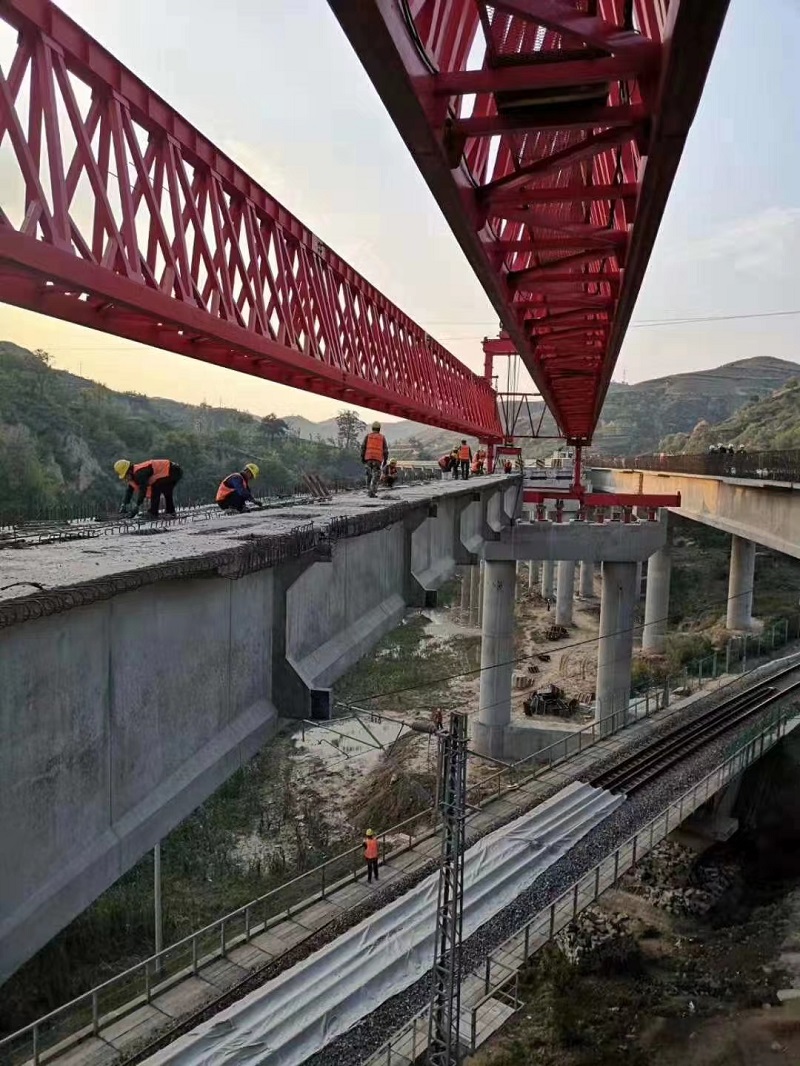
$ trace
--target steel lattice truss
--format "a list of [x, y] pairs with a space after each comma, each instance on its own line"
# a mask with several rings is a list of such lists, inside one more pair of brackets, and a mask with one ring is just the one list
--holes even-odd
[[565, 437], [578, 445], [591, 439], [725, 15], [726, 0], [364, 0], [328, 0], [364, 64]]
[[0, 199], [0, 299], [19, 306], [252, 375], [491, 440], [501, 437], [493, 390], [441, 346], [321, 242], [253, 180], [48, 0], [0, 0], [0, 17], [18, 34], [11, 68], [0, 72], [0, 150], [11, 151], [13, 174], [4, 166]]

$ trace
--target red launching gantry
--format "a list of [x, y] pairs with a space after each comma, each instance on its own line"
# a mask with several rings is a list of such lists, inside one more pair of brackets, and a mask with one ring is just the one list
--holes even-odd
[[579, 447], [591, 441], [728, 6], [728, 0], [358, 0], [329, 0], [498, 314], [503, 325], [568, 443]]

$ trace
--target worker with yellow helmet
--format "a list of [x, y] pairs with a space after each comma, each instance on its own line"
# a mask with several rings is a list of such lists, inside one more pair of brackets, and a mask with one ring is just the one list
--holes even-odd
[[230, 474], [220, 483], [216, 496], [216, 501], [221, 510], [232, 510], [242, 514], [245, 510], [245, 503], [251, 503], [255, 509], [261, 509], [262, 505], [253, 497], [250, 487], [251, 481], [258, 477], [260, 473], [259, 467], [252, 462], [245, 465], [241, 471]]
[[[175, 513], [173, 491], [183, 474], [181, 466], [166, 459], [151, 459], [135, 464], [129, 459], [119, 459], [114, 464], [114, 471], [120, 479], [127, 482], [127, 490], [119, 511], [132, 517], [137, 514], [146, 498], [149, 502], [149, 517], [154, 518], [158, 516], [161, 498], [164, 497], [166, 516], [174, 517]], [[137, 497], [132, 507], [128, 509], [135, 492]]]
[[368, 883], [372, 881], [374, 876], [375, 881], [379, 881], [379, 845], [372, 828], [367, 828], [364, 840], [364, 854], [367, 867], [367, 875]]

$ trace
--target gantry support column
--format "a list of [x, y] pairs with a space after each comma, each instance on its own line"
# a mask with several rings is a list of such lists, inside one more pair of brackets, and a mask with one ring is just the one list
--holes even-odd
[[663, 654], [665, 650], [669, 608], [671, 565], [671, 544], [668, 532], [667, 540], [664, 547], [648, 560], [644, 626], [642, 638], [642, 651]]
[[514, 647], [514, 613], [516, 566], [515, 561], [487, 561], [484, 566], [480, 692], [478, 721], [475, 726], [474, 739], [477, 752], [499, 759], [504, 758], [504, 733], [511, 720], [511, 702]]
[[578, 596], [582, 599], [589, 599], [594, 597], [594, 562], [591, 560], [584, 560], [580, 563]]
[[754, 542], [734, 535], [732, 538], [727, 609], [726, 628], [730, 630], [746, 630], [752, 627], [752, 613], [755, 555], [756, 546]]
[[554, 580], [555, 564], [553, 560], [543, 560], [541, 572], [541, 596], [548, 599], [554, 595]]
[[572, 615], [574, 588], [575, 561], [561, 560], [558, 564], [557, 596], [555, 621], [557, 625], [568, 626], [572, 624]]
[[630, 696], [636, 571], [636, 562], [605, 562], [603, 568], [601, 612], [598, 645], [598, 664], [596, 694], [596, 719], [603, 720], [602, 733], [609, 733], [625, 724]]

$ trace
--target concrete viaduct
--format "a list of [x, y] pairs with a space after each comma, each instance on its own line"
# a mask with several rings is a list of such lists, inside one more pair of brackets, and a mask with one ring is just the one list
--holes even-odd
[[[625, 715], [629, 699], [637, 578], [649, 558], [643, 647], [660, 650], [668, 612], [670, 559], [666, 521], [533, 521], [523, 513], [520, 478], [495, 477], [404, 488], [391, 503], [350, 493], [331, 506], [284, 507], [237, 520], [219, 517], [179, 525], [168, 532], [94, 538], [4, 552], [0, 598], [0, 725], [5, 744], [0, 749], [0, 844], [16, 861], [0, 866], [0, 982], [135, 863], [271, 738], [280, 718], [326, 718], [331, 712], [331, 685], [414, 606], [433, 606], [437, 589], [461, 566], [473, 568], [461, 592], [482, 630], [480, 699], [473, 730], [474, 748], [501, 761], [523, 758], [542, 746], [542, 730], [511, 724], [515, 596], [518, 562], [541, 563], [542, 594], [552, 595], [557, 572], [556, 621], [570, 623], [573, 595], [591, 596], [595, 564], [603, 565], [595, 716]], [[791, 540], [794, 492], [714, 479], [598, 469], [592, 475], [595, 490], [683, 494], [680, 513], [734, 533], [730, 628], [746, 628], [751, 619], [753, 542], [800, 556], [800, 544]]]

